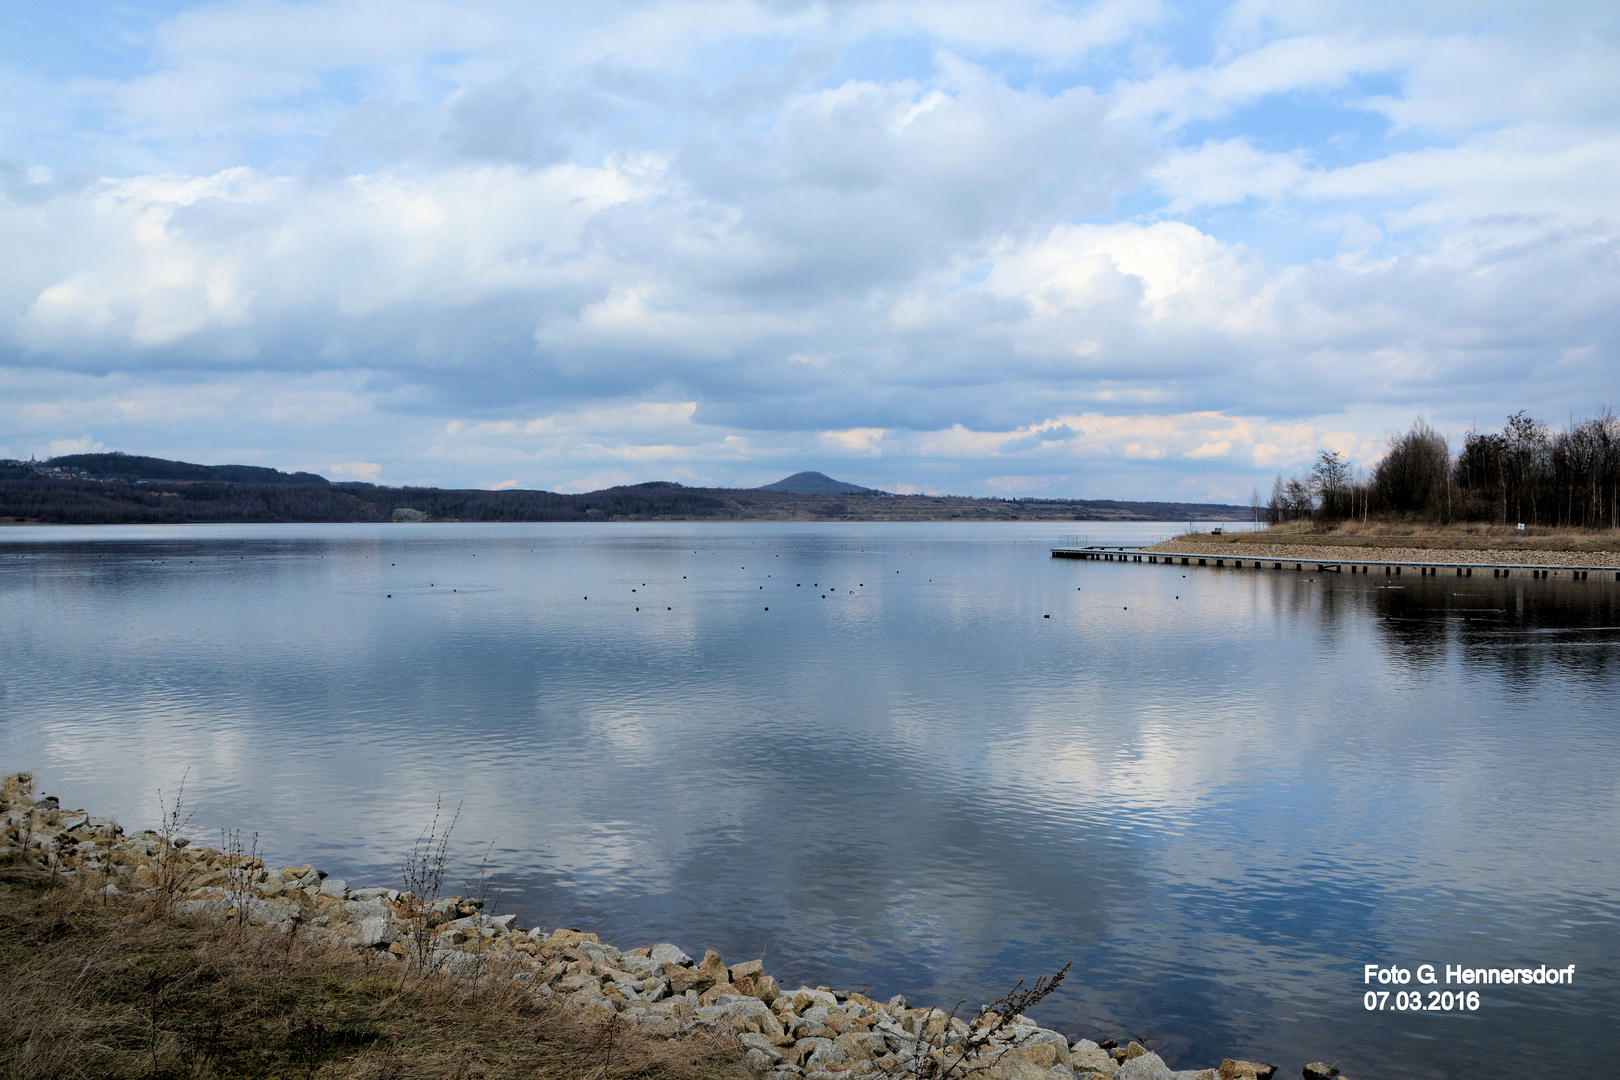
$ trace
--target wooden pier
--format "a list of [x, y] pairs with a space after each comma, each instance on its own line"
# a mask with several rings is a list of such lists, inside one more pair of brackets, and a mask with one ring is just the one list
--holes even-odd
[[1379, 560], [1332, 561], [1268, 558], [1258, 559], [1249, 554], [1240, 557], [1211, 555], [1207, 552], [1149, 552], [1138, 548], [1116, 547], [1061, 547], [1051, 549], [1052, 558], [1082, 559], [1185, 566], [1325, 573], [1381, 573], [1387, 576], [1401, 576], [1403, 569], [1421, 576], [1473, 577], [1475, 570], [1491, 572], [1493, 577], [1564, 578], [1572, 580], [1587, 580], [1592, 572], [1597, 572], [1600, 580], [1609, 573], [1620, 582], [1620, 571], [1612, 567], [1565, 565], [1391, 561]]

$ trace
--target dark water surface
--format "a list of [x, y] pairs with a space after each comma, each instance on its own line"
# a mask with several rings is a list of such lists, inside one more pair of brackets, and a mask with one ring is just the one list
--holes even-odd
[[[1072, 959], [1072, 978], [1038, 1017], [1079, 1036], [1148, 1036], [1176, 1069], [1216, 1064], [1228, 1053], [1273, 1061], [1294, 1077], [1305, 1060], [1328, 1059], [1355, 1077], [1611, 1076], [1620, 1059], [1620, 584], [1600, 582], [1342, 576], [1052, 561], [1062, 525], [460, 525], [18, 529], [0, 530], [0, 768], [35, 768], [44, 790], [138, 828], [157, 823], [156, 791], [185, 783], [200, 841], [227, 826], [259, 831], [273, 860], [316, 864], [355, 883], [388, 884], [439, 795], [462, 811], [455, 833], [457, 883], [475, 873], [484, 848], [501, 907], [531, 923], [588, 928], [629, 947], [664, 939], [738, 960], [760, 956], [783, 978], [974, 1004]], [[1577, 967], [1575, 986], [1483, 987], [1479, 1011], [1439, 1015], [1365, 1011], [1363, 964]], [[1167, 526], [1079, 526], [1101, 542], [1165, 535]]]

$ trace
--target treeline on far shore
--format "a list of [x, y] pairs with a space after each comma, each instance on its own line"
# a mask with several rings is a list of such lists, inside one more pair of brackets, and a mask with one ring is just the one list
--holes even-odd
[[1469, 522], [1608, 529], [1620, 527], [1620, 419], [1607, 409], [1590, 419], [1556, 431], [1522, 411], [1511, 416], [1500, 431], [1470, 431], [1455, 455], [1447, 439], [1418, 416], [1408, 431], [1391, 436], [1387, 455], [1367, 474], [1354, 470], [1338, 452], [1323, 451], [1306, 475], [1276, 480], [1267, 509], [1271, 523], [1308, 519], [1326, 522], [1389, 517], [1440, 523]]
[[214, 480], [136, 479], [67, 474], [55, 461], [44, 464], [0, 461], [0, 524], [360, 523], [397, 521], [536, 522], [703, 520], [896, 521], [952, 520], [971, 521], [1037, 520], [1066, 521], [1248, 520], [1251, 508], [1231, 505], [1070, 500], [1036, 500], [876, 494], [822, 495], [754, 489], [691, 488], [668, 482], [653, 482], [576, 494], [520, 489], [489, 490], [383, 486], [364, 483], [297, 482], [298, 474], [279, 474], [273, 482], [230, 482]]
[[0, 468], [0, 520], [60, 524], [151, 524], [317, 522], [386, 522], [397, 518], [472, 521], [581, 521], [610, 518], [713, 518], [723, 509], [720, 499], [672, 484], [656, 483], [614, 488], [582, 495], [520, 490], [493, 491], [473, 489], [391, 488], [362, 483], [325, 483], [147, 482], [42, 477], [18, 468]]

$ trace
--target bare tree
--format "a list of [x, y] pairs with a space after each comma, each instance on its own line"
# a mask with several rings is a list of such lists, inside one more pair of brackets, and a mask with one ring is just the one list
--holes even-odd
[[1311, 471], [1311, 483], [1318, 500], [1318, 504], [1322, 517], [1329, 520], [1335, 520], [1348, 516], [1348, 498], [1350, 482], [1350, 467], [1339, 452], [1323, 450], [1319, 453], [1318, 458]]
[[1431, 427], [1420, 415], [1406, 433], [1390, 435], [1388, 452], [1375, 471], [1373, 483], [1382, 508], [1404, 514], [1420, 514], [1438, 509], [1437, 498], [1442, 498], [1450, 477], [1450, 455], [1446, 439]]

